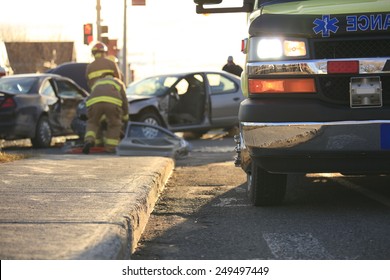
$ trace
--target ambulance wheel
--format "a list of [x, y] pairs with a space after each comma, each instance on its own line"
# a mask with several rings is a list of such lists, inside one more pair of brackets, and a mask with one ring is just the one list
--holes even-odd
[[248, 197], [254, 206], [268, 206], [281, 204], [284, 198], [286, 191], [287, 178], [287, 174], [274, 174], [268, 172], [252, 161], [252, 165], [251, 170], [247, 174]]

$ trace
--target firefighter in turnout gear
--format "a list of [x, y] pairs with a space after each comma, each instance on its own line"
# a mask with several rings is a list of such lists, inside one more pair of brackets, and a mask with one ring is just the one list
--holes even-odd
[[101, 77], [105, 75], [109, 74], [119, 79], [122, 79], [120, 71], [118, 65], [114, 61], [107, 58], [108, 50], [107, 46], [103, 43], [99, 42], [92, 47], [92, 53], [95, 59], [95, 60], [88, 65], [86, 71], [86, 76], [89, 88], [92, 90], [93, 84]]
[[126, 95], [124, 82], [109, 74], [102, 77], [95, 82], [91, 89], [91, 93], [86, 102], [88, 119], [84, 141], [83, 154], [89, 154], [90, 148], [94, 146], [96, 142], [97, 134], [99, 133], [102, 120], [104, 117], [107, 125], [103, 141], [104, 141], [104, 150], [109, 153], [114, 153], [116, 147], [119, 143], [123, 121], [128, 122], [128, 101]]

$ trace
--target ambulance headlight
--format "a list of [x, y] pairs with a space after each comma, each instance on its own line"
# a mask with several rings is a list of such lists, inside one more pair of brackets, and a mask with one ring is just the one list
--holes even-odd
[[284, 58], [285, 59], [304, 58], [308, 56], [307, 48], [307, 44], [306, 40], [285, 38], [258, 38], [254, 37], [256, 38], [251, 38], [249, 56], [250, 60], [280, 59]]
[[260, 59], [275, 58], [281, 58], [283, 54], [283, 45], [280, 39], [264, 38], [266, 39], [261, 39], [257, 44], [257, 55]]

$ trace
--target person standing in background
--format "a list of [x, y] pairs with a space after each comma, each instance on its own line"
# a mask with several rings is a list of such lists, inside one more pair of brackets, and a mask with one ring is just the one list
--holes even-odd
[[227, 60], [227, 63], [223, 66], [222, 70], [228, 72], [237, 76], [241, 77], [241, 74], [243, 70], [242, 67], [234, 63], [233, 58], [232, 56], [229, 56]]

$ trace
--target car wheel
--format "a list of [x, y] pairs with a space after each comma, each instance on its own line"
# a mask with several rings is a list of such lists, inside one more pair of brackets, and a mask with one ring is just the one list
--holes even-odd
[[[159, 117], [156, 113], [152, 112], [146, 112], [142, 114], [137, 118], [137, 121], [146, 123], [147, 124], [158, 126], [162, 126], [162, 123]], [[148, 138], [156, 138], [159, 132], [158, 130], [150, 127], [144, 127], [142, 130], [145, 137]]]
[[34, 148], [45, 148], [50, 147], [50, 146], [52, 139], [52, 133], [48, 118], [43, 116], [39, 120], [37, 126], [36, 125], [35, 137], [31, 139], [32, 144]]
[[287, 176], [286, 174], [276, 174], [270, 173], [265, 170], [252, 161], [251, 171], [247, 173], [248, 196], [250, 200], [254, 206], [267, 206], [276, 205], [280, 204], [283, 200], [286, 192]]
[[153, 125], [160, 126], [162, 125], [162, 123], [159, 117], [156, 113], [152, 112], [149, 111], [149, 112], [142, 113], [138, 118], [137, 121], [141, 122], [145, 122], [145, 123]]

